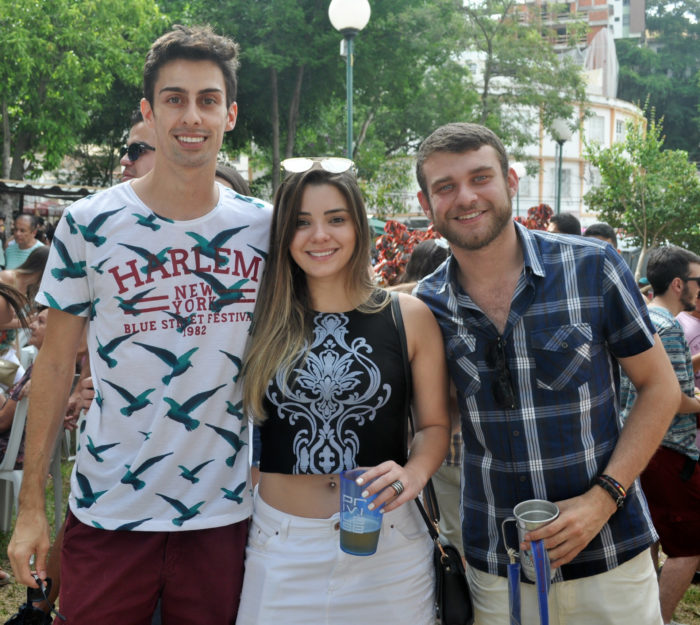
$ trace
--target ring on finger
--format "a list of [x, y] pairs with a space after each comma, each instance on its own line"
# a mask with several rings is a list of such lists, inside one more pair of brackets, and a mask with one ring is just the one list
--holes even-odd
[[401, 495], [404, 490], [404, 486], [402, 482], [399, 480], [397, 480], [390, 484], [390, 487], [394, 490], [397, 497]]

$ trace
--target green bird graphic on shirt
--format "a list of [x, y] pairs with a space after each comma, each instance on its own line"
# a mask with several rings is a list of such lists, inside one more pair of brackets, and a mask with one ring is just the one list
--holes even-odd
[[227, 406], [226, 413], [236, 417], [239, 421], [243, 419], [244, 415], [242, 408], [243, 401], [239, 401], [238, 403], [234, 404], [230, 401], [227, 400], [226, 403]]
[[141, 273], [148, 274], [164, 267], [168, 260], [165, 255], [173, 248], [171, 247], [166, 247], [156, 254], [144, 248], [124, 243], [120, 243], [118, 244], [129, 249], [139, 255], [146, 261], [146, 264], [140, 268]]
[[241, 358], [223, 350], [218, 350], [222, 353], [233, 363], [237, 370], [233, 377], [233, 381], [236, 382], [240, 374], [242, 367], [242, 362]]
[[110, 258], [109, 257], [102, 260], [96, 265], [91, 265], [91, 269], [92, 269], [97, 273], [101, 275], [105, 274], [102, 268], [104, 264], [110, 260]]
[[191, 413], [219, 390], [227, 385], [220, 385], [213, 389], [196, 394], [181, 404], [169, 397], [163, 397], [163, 399], [170, 407], [165, 416], [184, 425], [187, 431], [191, 431], [195, 429], [199, 426], [200, 422], [190, 416]]
[[60, 258], [64, 264], [64, 267], [55, 267], [51, 269], [51, 274], [56, 280], [61, 281], [67, 278], [79, 278], [87, 276], [86, 267], [86, 262], [82, 261], [74, 262], [67, 249], [61, 240], [54, 236], [52, 244], [57, 251]]
[[124, 465], [128, 472], [121, 478], [121, 483], [131, 485], [136, 490], [140, 490], [145, 487], [145, 482], [139, 478], [139, 476], [166, 457], [173, 454], [175, 452], [170, 452], [168, 453], [152, 457], [140, 464], [138, 468], [131, 470], [131, 465]]
[[176, 313], [168, 311], [163, 311], [172, 318], [176, 320], [177, 324], [176, 331], [179, 333], [184, 333], [185, 329], [189, 326], [194, 323], [195, 319], [195, 313], [189, 314], [188, 316], [184, 317]]
[[210, 240], [195, 232], [186, 232], [186, 234], [192, 237], [197, 243], [193, 249], [198, 249], [202, 255], [216, 261], [219, 268], [228, 265], [229, 259], [219, 254], [219, 250], [224, 246], [229, 239], [243, 229], [248, 227], [248, 225], [238, 227], [229, 229], [220, 232]]
[[134, 341], [134, 344], [142, 347], [155, 355], [171, 368], [171, 372], [161, 379], [164, 384], [168, 385], [172, 379], [184, 373], [189, 368], [193, 366], [190, 360], [191, 356], [199, 349], [197, 347], [193, 348], [186, 352], [181, 357], [168, 350], [163, 348]]
[[187, 506], [180, 501], [160, 493], [155, 493], [162, 498], [177, 510], [180, 514], [180, 516], [173, 518], [172, 521], [176, 526], [182, 526], [184, 522], [193, 518], [198, 514], [200, 514], [199, 509], [206, 501], [201, 501], [191, 507]]
[[86, 226], [74, 222], [86, 242], [91, 243], [98, 247], [105, 243], [107, 239], [104, 236], [98, 235], [98, 231], [107, 220], [110, 217], [118, 213], [126, 207], [122, 206], [121, 208], [110, 211], [105, 211], [100, 213]]
[[206, 423], [205, 426], [209, 427], [215, 431], [234, 448], [235, 452], [234, 454], [226, 459], [226, 464], [231, 467], [233, 466], [238, 452], [241, 448], [247, 444], [247, 443], [240, 438], [236, 433], [214, 425]]
[[152, 287], [138, 293], [129, 299], [125, 299], [118, 296], [113, 296], [119, 302], [118, 307], [128, 314], [135, 316], [138, 316], [143, 312], [138, 309], [135, 306], [152, 291], [157, 287]]
[[66, 212], [66, 217], [65, 219], [67, 224], [69, 228], [69, 232], [72, 234], [78, 234], [77, 224], [76, 223], [71, 213], [70, 212]]
[[128, 390], [104, 378], [103, 381], [117, 391], [128, 403], [128, 404], [120, 409], [120, 413], [128, 417], [129, 417], [135, 412], [144, 408], [153, 403], [147, 399], [149, 394], [155, 391], [155, 388], [151, 388], [144, 391], [137, 396], [135, 396]]
[[211, 301], [209, 307], [212, 312], [220, 312], [226, 306], [236, 303], [244, 297], [241, 287], [250, 280], [246, 278], [237, 281], [228, 288], [211, 274], [197, 271], [191, 272], [209, 284], [218, 298]]
[[214, 461], [214, 458], [209, 460], [201, 463], [192, 469], [189, 469], [183, 465], [177, 465], [181, 470], [180, 476], [193, 483], [194, 484], [200, 481], [198, 477], [196, 477], [197, 473], [202, 470], [205, 466]]
[[147, 216], [142, 215], [138, 213], [132, 213], [132, 216], [136, 217], [136, 225], [143, 226], [152, 230], [153, 231], [157, 231], [161, 226], [155, 223], [157, 218], [155, 214], [151, 214]]
[[90, 307], [91, 303], [90, 301], [77, 303], [70, 305], [66, 306], [65, 308], [61, 307], [59, 303], [48, 292], [44, 291], [43, 293], [49, 303], [50, 307], [73, 315], [78, 315], [86, 310]]
[[97, 462], [104, 462], [104, 459], [100, 455], [100, 454], [117, 445], [119, 445], [119, 442], [109, 444], [105, 444], [97, 446], [94, 443], [91, 437], [88, 434], [88, 443], [86, 448], [90, 454], [94, 457]]
[[242, 503], [243, 499], [240, 495], [246, 487], [246, 482], [242, 481], [233, 491], [222, 487], [221, 489], [224, 493], [223, 498], [233, 501], [237, 503]]
[[139, 333], [137, 330], [136, 332], [124, 334], [113, 339], [105, 345], [101, 345], [99, 338], [96, 338], [98, 344], [97, 353], [105, 362], [109, 368], [114, 368], [119, 362], [109, 355], [123, 342], [132, 336]]
[[91, 485], [87, 477], [79, 471], [76, 471], [76, 477], [82, 496], [76, 498], [76, 502], [79, 508], [89, 508], [95, 503], [100, 496], [107, 492], [106, 490], [95, 492], [93, 492]]

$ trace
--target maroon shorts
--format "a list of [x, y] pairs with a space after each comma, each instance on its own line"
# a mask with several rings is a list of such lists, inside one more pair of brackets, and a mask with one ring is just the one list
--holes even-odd
[[68, 620], [58, 622], [64, 625], [87, 625], [94, 622], [103, 625], [150, 625], [157, 599], [161, 597], [161, 612], [163, 625], [234, 625], [237, 614], [243, 575], [243, 563], [247, 533], [247, 520], [231, 525], [211, 529], [171, 532], [119, 531], [100, 530], [82, 523], [69, 511], [62, 550], [59, 610]]
[[700, 467], [682, 454], [664, 447], [659, 447], [641, 476], [641, 485], [648, 502], [653, 522], [659, 534], [662, 549], [669, 557], [684, 557], [700, 555]]

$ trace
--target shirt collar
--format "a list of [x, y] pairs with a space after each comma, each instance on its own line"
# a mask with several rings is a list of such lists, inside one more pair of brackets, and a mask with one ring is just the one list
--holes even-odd
[[545, 267], [542, 258], [536, 235], [520, 223], [515, 221], [516, 233], [521, 242], [523, 251], [524, 265], [525, 269], [537, 276], [542, 277], [546, 275]]
[[[523, 252], [524, 266], [526, 273], [530, 273], [536, 276], [544, 277], [546, 272], [541, 253], [536, 237], [533, 232], [517, 222], [515, 222], [516, 233], [522, 245]], [[456, 297], [465, 295], [457, 279], [457, 262], [454, 255], [450, 255], [446, 263], [446, 279], [443, 284], [437, 291], [441, 294], [446, 294]]]

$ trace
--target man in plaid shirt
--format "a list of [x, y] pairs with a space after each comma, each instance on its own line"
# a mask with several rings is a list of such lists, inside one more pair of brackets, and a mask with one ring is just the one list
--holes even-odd
[[[509, 167], [505, 149], [496, 135], [480, 125], [457, 123], [438, 128], [421, 146], [417, 155], [418, 201], [437, 229], [450, 243], [453, 255], [417, 287], [416, 294], [431, 307], [441, 327], [452, 379], [456, 387], [464, 441], [463, 474], [463, 537], [477, 624], [508, 624], [507, 557], [500, 524], [518, 502], [536, 498], [556, 502], [561, 514], [554, 522], [525, 536], [528, 541], [543, 539], [556, 573], [550, 596], [550, 622], [571, 625], [661, 623], [656, 578], [648, 548], [657, 538], [637, 478], [662, 439], [681, 398], [678, 383], [629, 270], [611, 246], [594, 240], [530, 231], [512, 221], [511, 201], [518, 188], [517, 174]], [[618, 409], [618, 362], [638, 389], [638, 397], [623, 430]], [[537, 622], [537, 605], [534, 587], [523, 584], [523, 622]]]

